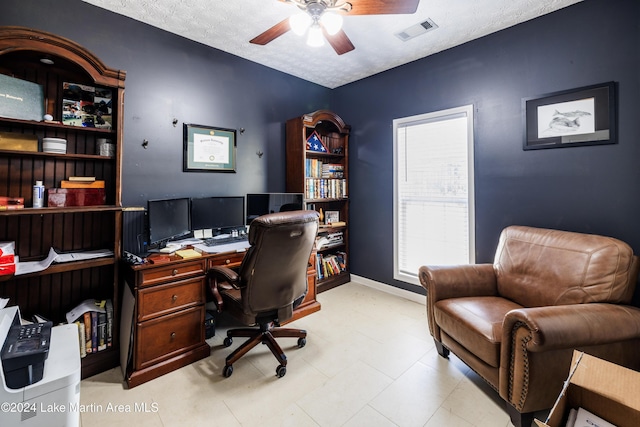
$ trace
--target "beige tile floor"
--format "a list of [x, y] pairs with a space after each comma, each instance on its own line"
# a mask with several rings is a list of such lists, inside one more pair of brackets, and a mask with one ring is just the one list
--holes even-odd
[[[428, 331], [424, 305], [356, 283], [352, 282], [318, 295], [322, 310], [290, 324], [308, 331], [307, 346], [298, 349], [295, 339], [279, 339], [288, 359], [287, 373], [282, 379], [275, 376], [276, 360], [265, 346], [258, 346], [237, 362], [231, 377], [225, 378], [221, 375], [225, 357], [231, 350], [222, 346], [225, 330], [234, 324], [226, 316], [219, 319], [215, 337], [208, 340], [213, 350], [210, 357], [129, 390], [124, 389], [120, 368], [114, 369], [81, 381], [81, 403], [86, 409], [81, 415], [82, 426], [220, 426], [225, 427], [248, 426], [399, 427], [504, 427], [512, 426], [500, 400], [492, 389], [453, 355], [448, 361], [438, 356]], [[231, 349], [235, 348], [242, 339], [236, 339]]]

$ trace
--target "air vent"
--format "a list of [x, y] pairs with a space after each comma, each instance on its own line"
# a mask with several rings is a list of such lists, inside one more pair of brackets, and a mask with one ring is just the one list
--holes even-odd
[[434, 29], [439, 28], [431, 19], [427, 19], [426, 21], [413, 25], [409, 27], [402, 31], [394, 34], [403, 41], [407, 41]]

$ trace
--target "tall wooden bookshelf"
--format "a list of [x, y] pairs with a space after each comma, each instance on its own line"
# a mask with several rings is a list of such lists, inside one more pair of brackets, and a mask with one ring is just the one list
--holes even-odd
[[[82, 358], [82, 378], [87, 377], [116, 366], [119, 362], [118, 335], [119, 312], [118, 271], [122, 235], [121, 180], [121, 160], [124, 88], [125, 72], [107, 67], [93, 54], [71, 40], [46, 32], [20, 27], [0, 26], [0, 74], [42, 85], [46, 113], [54, 116], [52, 121], [25, 120], [0, 116], [0, 132], [37, 137], [40, 147], [44, 137], [64, 138], [67, 142], [66, 153], [8, 150], [0, 146], [0, 196], [23, 197], [25, 208], [16, 210], [0, 210], [0, 241], [13, 241], [20, 262], [41, 260], [47, 257], [50, 248], [64, 252], [77, 252], [102, 249], [113, 250], [113, 256], [79, 261], [54, 264], [42, 271], [21, 275], [0, 275], [0, 297], [9, 298], [9, 305], [18, 305], [24, 318], [40, 315], [56, 323], [65, 322], [65, 314], [85, 299], [111, 299], [114, 307], [113, 345], [107, 349]], [[107, 89], [111, 94], [111, 126], [103, 123], [104, 117], [95, 123], [103, 126], [88, 127], [63, 124], [63, 81]], [[40, 179], [47, 189], [58, 188], [70, 176], [92, 176], [105, 181], [106, 204], [97, 206], [63, 207], [47, 207], [46, 196], [43, 208], [32, 208], [33, 186]], [[114, 155], [100, 155], [98, 139], [110, 139], [115, 147]]]
[[[322, 292], [350, 281], [349, 264], [349, 214], [348, 183], [349, 179], [348, 162], [348, 151], [350, 127], [335, 113], [327, 110], [320, 110], [291, 119], [286, 122], [286, 192], [304, 193], [306, 207], [322, 212], [321, 224], [318, 235], [318, 241], [327, 242], [317, 248], [317, 291]], [[339, 223], [329, 223], [328, 213], [337, 213]], [[314, 135], [320, 140], [321, 145], [315, 140]]]

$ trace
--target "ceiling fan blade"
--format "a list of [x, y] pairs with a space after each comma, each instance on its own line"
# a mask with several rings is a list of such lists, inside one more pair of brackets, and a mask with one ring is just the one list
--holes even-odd
[[253, 44], [265, 45], [290, 30], [289, 18], [284, 19], [284, 20], [270, 28], [261, 34], [249, 41]]
[[352, 10], [343, 14], [351, 16], [356, 15], [367, 15], [390, 14], [411, 14], [416, 11], [420, 0], [346, 0], [352, 4]]
[[333, 48], [338, 55], [342, 55], [355, 49], [354, 45], [352, 43], [344, 31], [340, 30], [335, 35], [329, 35], [323, 27], [323, 32], [325, 37], [329, 43]]

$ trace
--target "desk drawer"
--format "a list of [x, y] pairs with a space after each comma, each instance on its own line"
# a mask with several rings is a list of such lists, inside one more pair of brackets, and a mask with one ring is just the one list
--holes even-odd
[[177, 280], [198, 275], [205, 275], [206, 267], [206, 260], [205, 259], [182, 263], [177, 263], [165, 266], [143, 270], [141, 273], [140, 287], [145, 287], [169, 281]]
[[142, 289], [138, 293], [137, 303], [138, 305], [138, 321], [143, 321], [179, 310], [205, 303], [205, 290], [204, 285], [205, 279], [201, 277], [168, 283]]
[[204, 306], [199, 306], [145, 322], [137, 324], [136, 351], [137, 359], [135, 363], [137, 369], [141, 369], [194, 348], [204, 342]]
[[209, 259], [209, 267], [218, 266], [225, 266], [231, 268], [239, 267], [246, 253], [247, 252], [241, 252], [237, 253], [232, 253], [220, 254], [213, 257]]

